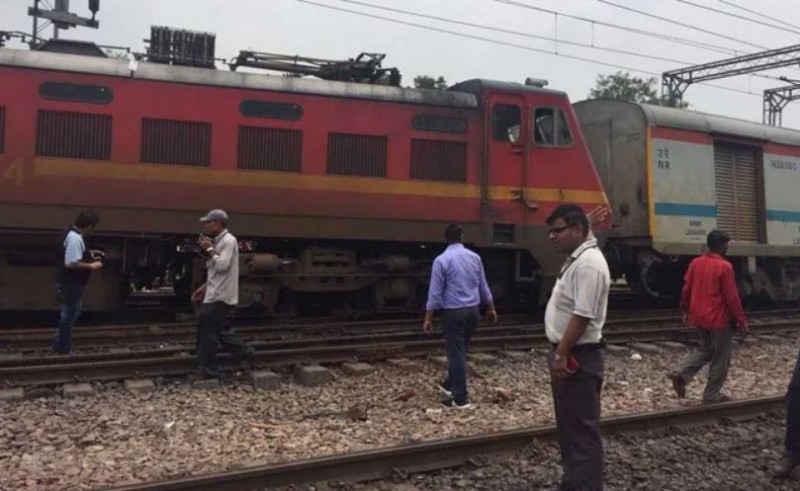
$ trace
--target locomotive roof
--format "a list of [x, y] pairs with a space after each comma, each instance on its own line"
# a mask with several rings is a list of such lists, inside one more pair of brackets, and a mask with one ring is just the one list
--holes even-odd
[[792, 129], [771, 126], [745, 120], [695, 111], [648, 104], [633, 103], [624, 101], [598, 100], [587, 100], [576, 103], [576, 105], [592, 105], [602, 108], [604, 104], [619, 107], [638, 108], [644, 116], [648, 125], [695, 131], [712, 134], [728, 135], [795, 146], [800, 146], [800, 131]]
[[448, 91], [466, 92], [473, 94], [477, 97], [484, 91], [499, 91], [515, 93], [523, 92], [524, 93], [549, 94], [553, 95], [566, 96], [566, 92], [547, 89], [539, 86], [531, 85], [525, 85], [513, 82], [506, 82], [483, 79], [473, 79], [458, 83], [449, 88]]
[[446, 91], [410, 89], [382, 85], [275, 76], [259, 73], [235, 72], [223, 70], [177, 66], [140, 62], [135, 72], [131, 72], [128, 60], [3, 48], [0, 51], [0, 66], [10, 66], [149, 80], [286, 92], [426, 105], [462, 108], [478, 108], [478, 98], [473, 93], [450, 90]]

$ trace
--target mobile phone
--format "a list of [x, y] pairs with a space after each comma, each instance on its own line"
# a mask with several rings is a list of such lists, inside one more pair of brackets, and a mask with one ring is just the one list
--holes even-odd
[[568, 360], [567, 366], [568, 370], [573, 371], [577, 371], [580, 369], [580, 365], [574, 355], [570, 355], [570, 357]]

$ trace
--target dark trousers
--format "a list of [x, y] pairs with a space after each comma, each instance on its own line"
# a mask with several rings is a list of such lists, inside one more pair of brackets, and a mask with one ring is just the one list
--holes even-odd
[[447, 389], [452, 391], [452, 397], [457, 404], [464, 404], [468, 402], [467, 376], [467, 361], [466, 357], [471, 339], [478, 326], [480, 317], [479, 308], [477, 306], [458, 309], [451, 309], [442, 311], [442, 326], [445, 339], [448, 364], [448, 377], [444, 384]]
[[[601, 408], [601, 394], [604, 372], [604, 361], [602, 349], [581, 350], [576, 348], [573, 353], [581, 368], [577, 372], [565, 379], [551, 379], [552, 389], [563, 471], [561, 491], [603, 491], [603, 470], [604, 452], [599, 427]], [[555, 352], [551, 351], [550, 361]]]
[[721, 390], [727, 378], [731, 356], [733, 333], [732, 329], [716, 330], [697, 328], [701, 344], [677, 372], [687, 384], [705, 364], [710, 363], [708, 379], [703, 395], [703, 399], [712, 401], [721, 396]]
[[213, 376], [218, 375], [218, 369], [214, 365], [214, 361], [219, 348], [232, 353], [237, 361], [245, 360], [252, 355], [252, 349], [247, 346], [242, 338], [231, 329], [225, 325], [230, 306], [223, 302], [214, 302], [210, 303], [204, 303], [200, 309], [197, 336], [197, 360], [199, 370], [205, 374]]
[[84, 286], [79, 284], [56, 284], [56, 293], [60, 306], [60, 315], [57, 330], [52, 345], [52, 351], [59, 353], [66, 354], [71, 351], [71, 332], [74, 324], [82, 312], [81, 301], [84, 290]]
[[798, 352], [798, 356], [787, 394], [786, 436], [785, 441], [787, 456], [794, 460], [800, 460], [800, 352]]

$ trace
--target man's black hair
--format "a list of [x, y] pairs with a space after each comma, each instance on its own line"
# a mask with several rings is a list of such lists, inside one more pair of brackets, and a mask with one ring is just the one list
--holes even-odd
[[447, 243], [449, 244], [458, 243], [462, 241], [463, 231], [460, 225], [452, 223], [446, 227], [444, 235]]
[[724, 247], [731, 240], [729, 234], [725, 232], [717, 230], [712, 230], [707, 237], [707, 246], [710, 251], [716, 253], [721, 252]]
[[82, 229], [91, 226], [97, 226], [100, 222], [99, 216], [95, 212], [87, 210], [84, 210], [79, 213], [74, 222], [75, 227]]
[[589, 224], [587, 216], [579, 206], [572, 204], [564, 204], [556, 208], [546, 220], [547, 225], [552, 225], [557, 219], [561, 218], [567, 226], [579, 225], [583, 234], [588, 234], [589, 230]]

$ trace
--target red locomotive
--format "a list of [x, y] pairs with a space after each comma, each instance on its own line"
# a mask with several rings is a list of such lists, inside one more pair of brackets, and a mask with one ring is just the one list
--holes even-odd
[[170, 269], [177, 294], [186, 298], [203, 277], [191, 253], [181, 253], [180, 245], [199, 231], [198, 218], [209, 208], [225, 208], [232, 217], [232, 230], [253, 247], [242, 255], [241, 306], [259, 306], [269, 310], [290, 309], [315, 293], [338, 306], [365, 309], [415, 308], [424, 298], [430, 261], [440, 251], [444, 226], [453, 220], [464, 225], [466, 240], [482, 254], [498, 302], [537, 301], [562, 262], [548, 242], [544, 220], [557, 204], [573, 201], [589, 209], [608, 203], [567, 95], [539, 86], [471, 79], [444, 91], [408, 89], [372, 83], [331, 81], [106, 58], [99, 50], [81, 54], [0, 48], [0, 310], [35, 310], [52, 308], [53, 238], [82, 208], [95, 209], [102, 218], [95, 246], [106, 251], [112, 265], [93, 278], [84, 301], [86, 310], [118, 309], [131, 283], [145, 284]]

